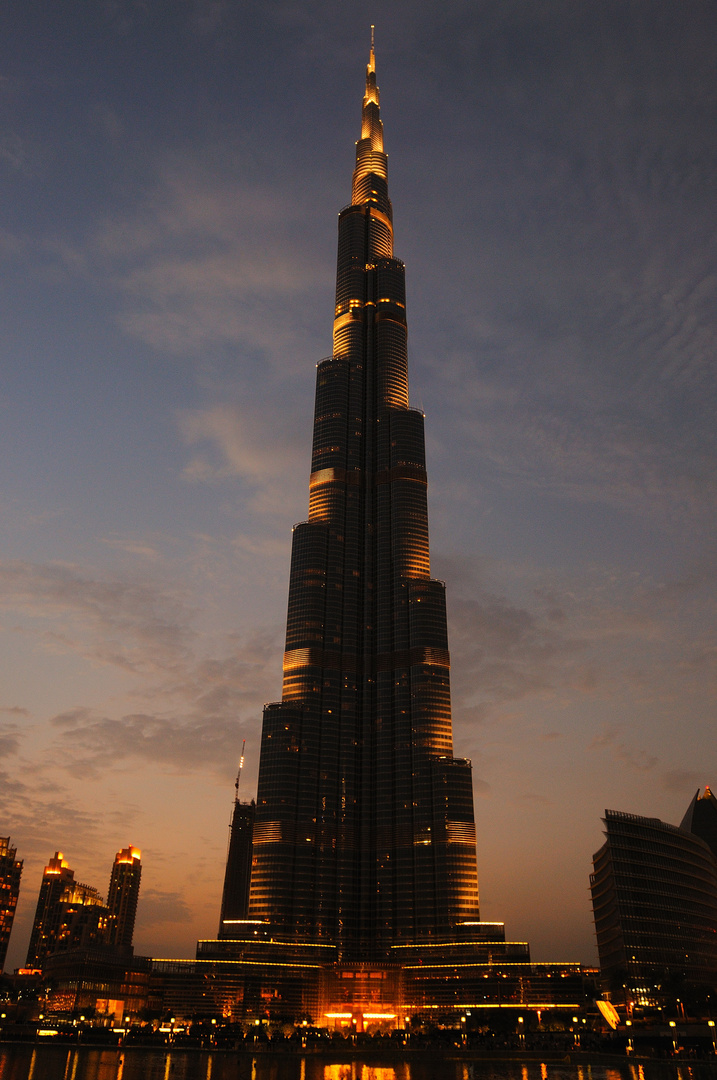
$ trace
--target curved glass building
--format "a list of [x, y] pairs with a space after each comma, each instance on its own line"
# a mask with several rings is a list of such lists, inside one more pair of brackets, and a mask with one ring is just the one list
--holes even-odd
[[647, 818], [607, 810], [604, 819], [606, 842], [593, 857], [594, 869], [590, 882], [600, 965], [606, 986], [621, 997], [623, 985], [638, 1005], [658, 1005], [668, 986], [717, 983], [717, 861], [707, 843], [696, 835], [655, 818]]

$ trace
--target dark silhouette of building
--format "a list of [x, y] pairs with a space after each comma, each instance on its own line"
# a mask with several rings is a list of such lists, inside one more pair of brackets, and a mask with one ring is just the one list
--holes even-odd
[[16, 859], [16, 848], [10, 846], [10, 837], [0, 837], [0, 973], [2, 973], [6, 957], [18, 899], [23, 865], [23, 861]]
[[481, 937], [471, 763], [453, 755], [445, 585], [430, 576], [423, 413], [409, 406], [404, 264], [393, 256], [392, 211], [372, 45], [368, 67], [350, 205], [340, 211], [333, 354], [318, 364], [308, 519], [293, 528], [282, 701], [265, 706], [260, 759], [249, 909], [250, 918], [272, 923], [272, 933], [289, 940], [336, 944], [344, 957], [387, 957], [391, 947]]
[[248, 920], [249, 889], [251, 872], [253, 831], [256, 805], [254, 801], [242, 802], [236, 797], [234, 801], [230, 830], [230, 835], [222, 899], [218, 939], [229, 939], [244, 936]]
[[141, 880], [141, 851], [131, 846], [116, 853], [109, 885], [107, 902], [108, 914], [106, 940], [107, 944], [121, 949], [131, 949]]
[[662, 821], [608, 810], [604, 817], [606, 842], [593, 857], [594, 871], [590, 879], [595, 926], [602, 979], [613, 1000], [647, 1006], [658, 1005], [670, 997], [676, 987], [697, 987], [717, 984], [717, 860], [707, 843], [697, 835]]
[[704, 840], [717, 858], [717, 799], [708, 786], [706, 787], [703, 796], [698, 789], [681, 823], [680, 828], [686, 831], [690, 832]]

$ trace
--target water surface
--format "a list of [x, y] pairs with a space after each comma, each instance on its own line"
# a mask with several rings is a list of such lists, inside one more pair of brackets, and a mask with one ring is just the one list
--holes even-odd
[[617, 1065], [590, 1065], [456, 1060], [448, 1054], [421, 1052], [387, 1061], [343, 1060], [339, 1051], [334, 1058], [312, 1056], [306, 1057], [263, 1054], [253, 1057], [247, 1054], [131, 1049], [124, 1051], [56, 1046], [0, 1046], [0, 1080], [716, 1080], [716, 1065], [661, 1062], [639, 1064], [626, 1061]]

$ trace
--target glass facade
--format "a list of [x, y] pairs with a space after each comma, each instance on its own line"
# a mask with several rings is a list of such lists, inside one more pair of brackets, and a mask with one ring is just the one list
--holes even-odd
[[717, 978], [717, 861], [706, 843], [695, 835], [659, 820], [607, 810], [604, 820], [607, 841], [594, 856], [594, 871], [590, 881], [600, 966], [607, 988], [621, 999], [623, 985], [637, 1004], [649, 1005], [658, 1003], [668, 984], [713, 984]]
[[249, 919], [270, 923], [283, 938], [335, 944], [346, 959], [385, 956], [393, 945], [453, 940], [459, 924], [479, 922], [474, 813], [470, 761], [453, 757], [445, 589], [430, 573], [423, 413], [409, 407], [404, 264], [393, 255], [392, 214], [373, 48], [368, 67], [350, 205], [339, 213], [333, 355], [318, 363], [308, 519], [293, 528], [282, 700], [265, 707], [253, 843]]

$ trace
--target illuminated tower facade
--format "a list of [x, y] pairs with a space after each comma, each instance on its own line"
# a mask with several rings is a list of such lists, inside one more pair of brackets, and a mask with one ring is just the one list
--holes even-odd
[[19, 894], [21, 876], [24, 862], [16, 859], [16, 849], [10, 845], [10, 837], [0, 837], [0, 973], [2, 972], [6, 957]]
[[121, 849], [116, 855], [112, 869], [108, 893], [108, 921], [106, 939], [108, 944], [120, 948], [131, 948], [139, 894], [141, 874], [141, 850], [131, 847]]
[[368, 66], [350, 204], [339, 213], [337, 281], [332, 355], [318, 363], [308, 519], [293, 529], [282, 701], [265, 707], [254, 832], [249, 917], [272, 923], [273, 933], [290, 940], [336, 944], [344, 957], [386, 956], [391, 946], [452, 941], [479, 920], [474, 814], [470, 761], [453, 757], [447, 633], [444, 584], [430, 577], [423, 413], [409, 407], [404, 264], [394, 257], [392, 215], [373, 44]]
[[43, 959], [54, 950], [62, 919], [61, 903], [65, 890], [74, 886], [74, 873], [65, 860], [62, 852], [56, 852], [44, 869], [25, 967], [32, 968], [41, 967]]

